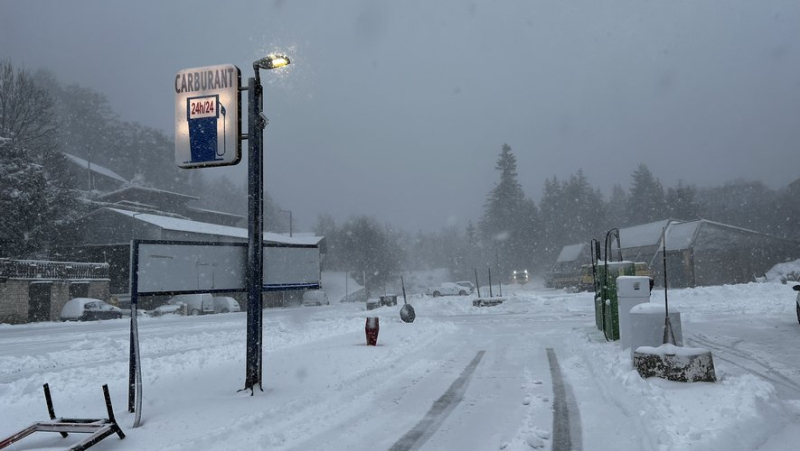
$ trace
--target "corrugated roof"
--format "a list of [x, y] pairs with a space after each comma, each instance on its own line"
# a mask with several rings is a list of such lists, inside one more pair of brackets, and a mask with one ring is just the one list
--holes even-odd
[[116, 180], [124, 183], [128, 183], [128, 181], [113, 171], [109, 169], [99, 165], [95, 163], [91, 163], [86, 160], [68, 153], [64, 152], [64, 155], [72, 162], [80, 167]]
[[[244, 239], [248, 239], [248, 230], [244, 228], [235, 227], [206, 223], [184, 219], [169, 217], [114, 208], [108, 208], [108, 210], [154, 225], [163, 229], [184, 232], [211, 235], [224, 236]], [[268, 232], [263, 232], [263, 240], [270, 243], [305, 245], [318, 245], [323, 238], [318, 236], [302, 236], [290, 237]]]

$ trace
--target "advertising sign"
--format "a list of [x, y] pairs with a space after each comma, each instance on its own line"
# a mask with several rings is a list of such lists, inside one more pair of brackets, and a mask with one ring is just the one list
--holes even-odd
[[[230, 292], [246, 291], [245, 268], [247, 257], [247, 245], [243, 243], [229, 243], [134, 240], [132, 247], [131, 273], [135, 278], [135, 289], [139, 295]], [[266, 244], [264, 248], [264, 271], [262, 285], [262, 291], [294, 289], [315, 289], [320, 287], [321, 271], [319, 246], [305, 246]]]
[[176, 164], [182, 168], [192, 168], [236, 165], [241, 159], [240, 131], [241, 127], [240, 70], [235, 65], [219, 65], [182, 70], [175, 76], [174, 85], [176, 95], [175, 112], [175, 154]]

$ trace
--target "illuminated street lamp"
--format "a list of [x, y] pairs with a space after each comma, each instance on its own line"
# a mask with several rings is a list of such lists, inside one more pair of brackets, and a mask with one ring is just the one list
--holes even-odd
[[262, 111], [263, 105], [263, 88], [260, 82], [259, 69], [274, 69], [290, 64], [289, 58], [284, 55], [271, 54], [254, 62], [253, 67], [255, 77], [248, 79], [248, 132], [247, 136], [249, 153], [248, 158], [248, 259], [246, 278], [248, 298], [247, 309], [247, 349], [245, 389], [249, 389], [253, 393], [257, 384], [261, 389], [262, 375], [262, 340], [263, 318], [262, 288], [263, 284], [263, 163], [262, 153], [263, 143], [263, 130], [268, 122]]
[[290, 60], [286, 55], [278, 54], [271, 54], [253, 63], [254, 69], [256, 73], [256, 77], [258, 77], [258, 69], [273, 69], [282, 67], [290, 64]]

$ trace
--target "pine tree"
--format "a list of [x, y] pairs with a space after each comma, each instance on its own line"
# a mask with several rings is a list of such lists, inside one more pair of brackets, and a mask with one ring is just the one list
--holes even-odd
[[341, 239], [336, 249], [337, 257], [348, 270], [353, 271], [356, 276], [366, 275], [365, 285], [369, 290], [382, 289], [383, 285], [392, 280], [395, 276], [405, 258], [397, 236], [388, 228], [381, 227], [375, 218], [364, 216], [360, 216], [351, 219], [342, 226], [339, 235]]
[[593, 189], [584, 175], [581, 169], [576, 174], [570, 177], [569, 181], [565, 183], [562, 189], [563, 207], [565, 219], [563, 225], [567, 241], [563, 244], [572, 244], [580, 242], [588, 242], [592, 237], [596, 237], [602, 230], [605, 214], [602, 196], [597, 190]]
[[655, 178], [645, 164], [639, 164], [638, 168], [632, 175], [632, 183], [628, 198], [627, 212], [628, 222], [631, 225], [638, 225], [665, 219], [668, 215], [665, 198], [664, 190], [659, 180]]
[[696, 190], [693, 186], [688, 185], [684, 185], [679, 180], [678, 187], [667, 189], [666, 202], [670, 217], [674, 219], [691, 220], [700, 218], [700, 209], [695, 200]]
[[605, 207], [606, 214], [605, 223], [603, 230], [608, 230], [615, 227], [618, 228], [622, 228], [631, 225], [628, 220], [627, 213], [627, 194], [620, 184], [613, 184], [611, 195]]
[[553, 261], [564, 245], [569, 243], [563, 226], [566, 220], [562, 206], [563, 192], [562, 185], [555, 176], [551, 179], [545, 179], [543, 194], [539, 209], [541, 220], [541, 248], [545, 261]]
[[534, 235], [535, 207], [532, 201], [527, 200], [518, 179], [516, 159], [509, 145], [503, 144], [495, 167], [500, 173], [500, 182], [489, 192], [484, 208], [484, 214], [480, 222], [481, 233], [488, 246], [500, 253], [500, 258], [504, 260], [510, 265], [520, 268], [526, 268], [534, 264], [535, 258], [533, 247], [536, 241]]

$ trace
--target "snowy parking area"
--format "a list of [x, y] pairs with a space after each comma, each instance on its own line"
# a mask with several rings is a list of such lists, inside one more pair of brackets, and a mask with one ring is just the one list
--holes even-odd
[[[132, 430], [133, 414], [127, 413], [129, 326], [127, 319], [87, 323], [48, 323], [0, 327], [0, 438], [48, 417], [41, 386], [49, 382], [57, 417], [105, 417], [101, 386], [108, 383], [117, 419], [128, 438], [109, 437], [93, 449], [135, 450], [254, 449], [288, 450], [455, 449], [493, 450], [567, 449], [564, 437], [574, 450], [793, 450], [800, 439], [800, 328], [795, 315], [795, 292], [787, 285], [768, 283], [676, 290], [670, 290], [670, 305], [681, 310], [684, 343], [712, 351], [719, 382], [683, 384], [657, 379], [642, 380], [632, 366], [629, 352], [610, 342], [595, 328], [592, 293], [569, 293], [527, 285], [504, 287], [505, 304], [486, 308], [472, 307], [472, 296], [410, 298], [418, 317], [411, 325], [399, 320], [399, 305], [366, 311], [363, 303], [339, 303], [329, 306], [264, 310], [264, 391], [251, 396], [242, 391], [245, 371], [245, 313], [187, 317], [143, 318], [140, 322], [143, 381], [142, 427]], [[39, 432], [7, 449], [60, 449], [78, 440]], [[365, 346], [364, 326], [367, 315], [380, 317], [378, 347]], [[655, 290], [651, 301], [663, 302], [663, 291]]]

